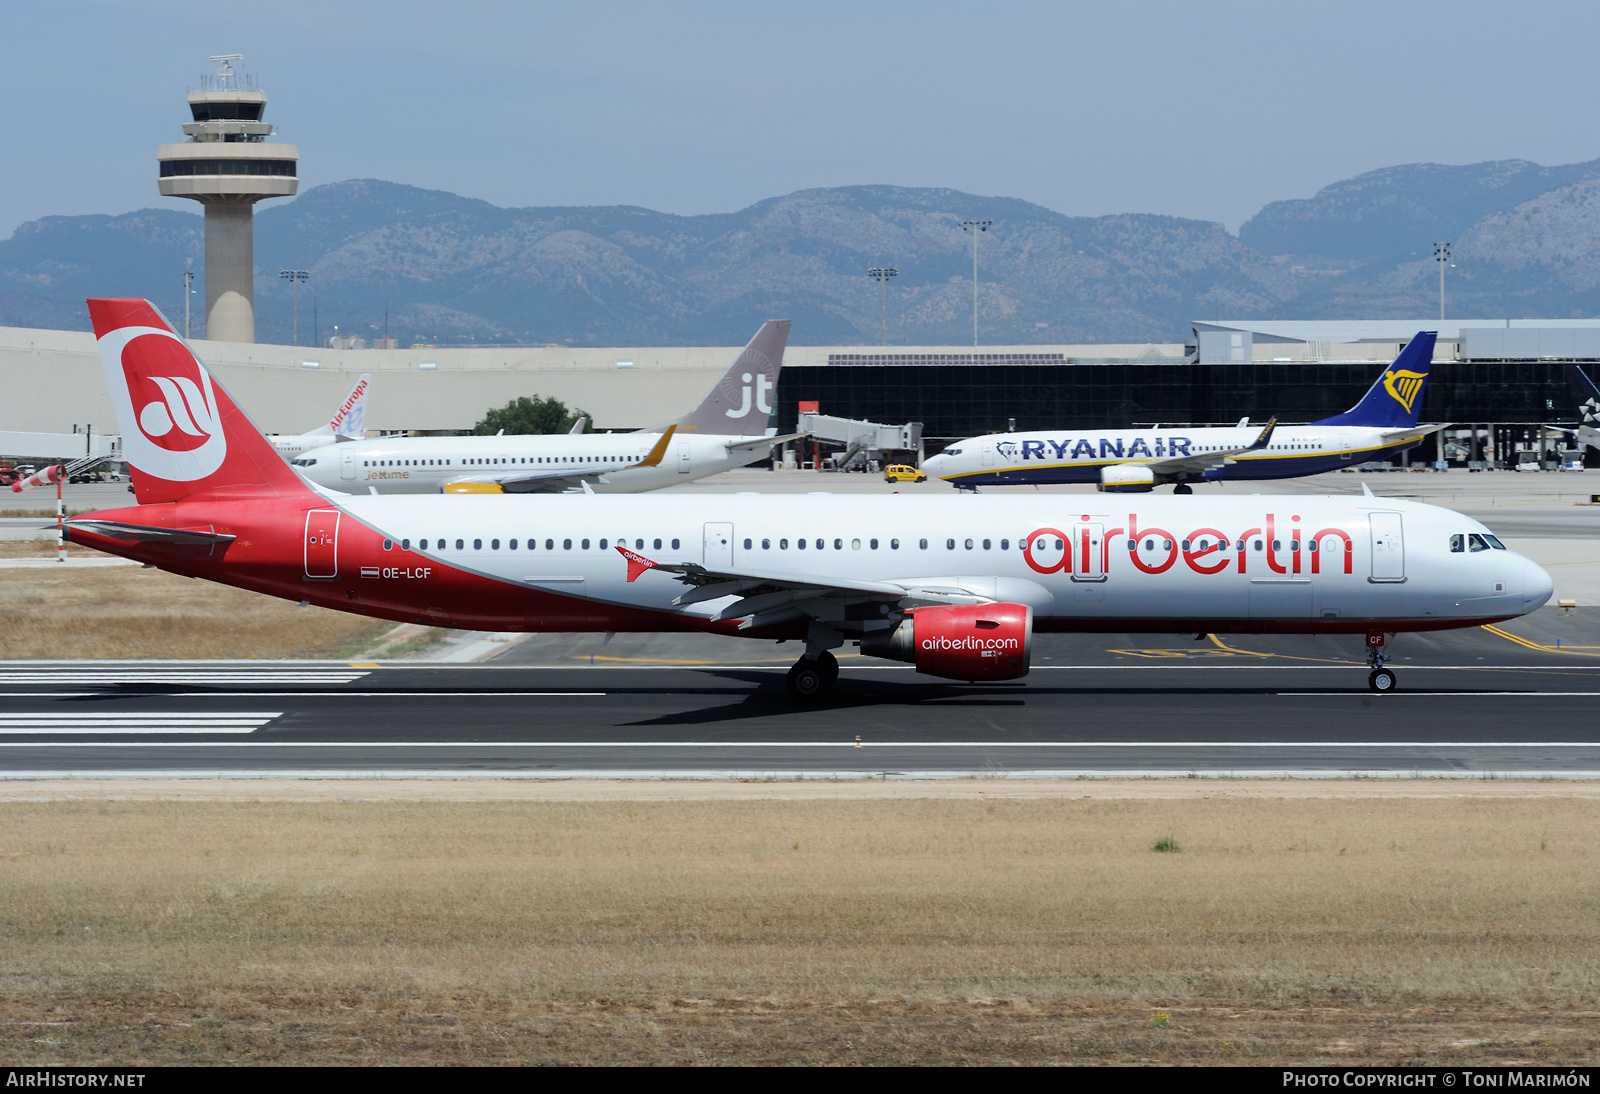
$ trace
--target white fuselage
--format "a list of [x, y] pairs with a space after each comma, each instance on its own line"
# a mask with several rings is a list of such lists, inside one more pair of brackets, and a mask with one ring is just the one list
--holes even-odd
[[[1499, 545], [1480, 522], [1442, 508], [1397, 499], [1317, 496], [1178, 497], [1026, 496], [789, 496], [680, 494], [628, 499], [581, 496], [391, 498], [359, 496], [338, 500], [341, 507], [391, 540], [379, 567], [365, 568], [358, 585], [418, 594], [448, 571], [464, 571], [510, 585], [637, 610], [707, 620], [734, 601], [734, 596], [676, 607], [687, 586], [656, 569], [629, 583], [620, 544], [658, 563], [698, 563], [710, 570], [811, 582], [872, 581], [1030, 605], [1039, 630], [1265, 629], [1283, 631], [1446, 628], [1525, 614], [1548, 600], [1552, 580], [1535, 563]], [[637, 622], [595, 623], [596, 629], [642, 629]], [[839, 628], [861, 633], [844, 608]], [[520, 619], [504, 629], [526, 629]]]
[[292, 461], [306, 453], [320, 448], [333, 446], [337, 439], [328, 431], [318, 433], [312, 433], [297, 435], [269, 435], [265, 438], [285, 460]]
[[[523, 475], [568, 475], [586, 481], [595, 493], [639, 493], [687, 482], [746, 465], [767, 455], [765, 446], [728, 449], [729, 444], [762, 438], [675, 433], [657, 465], [638, 467], [661, 438], [660, 432], [582, 434], [375, 438], [326, 446], [306, 453], [295, 465], [306, 478], [329, 490], [354, 493], [403, 494], [437, 493], [454, 482], [491, 482]], [[508, 481], [506, 492], [537, 491], [536, 482], [524, 488]]]
[[[1262, 432], [1260, 425], [1243, 427], [1120, 429], [1073, 431], [1034, 431], [975, 437], [959, 441], [921, 464], [927, 475], [961, 485], [995, 485], [1062, 482], [1097, 482], [1106, 466], [1158, 463], [1169, 459], [1247, 448]], [[1315, 424], [1276, 427], [1266, 448], [1234, 454], [1226, 465], [1215, 470], [1186, 476], [1188, 481], [1284, 478], [1315, 474], [1387, 456], [1416, 442], [1399, 445], [1384, 440], [1384, 428]]]

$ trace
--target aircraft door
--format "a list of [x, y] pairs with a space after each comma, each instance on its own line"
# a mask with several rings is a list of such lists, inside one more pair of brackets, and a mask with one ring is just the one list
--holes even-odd
[[994, 463], [994, 447], [993, 442], [985, 441], [980, 445], [981, 461], [981, 465], [985, 467], [991, 467]]
[[337, 539], [341, 513], [336, 510], [309, 510], [306, 515], [304, 538], [304, 572], [306, 578], [322, 580], [336, 579], [338, 575], [337, 560]]
[[706, 523], [704, 527], [704, 566], [713, 569], [718, 568], [731, 569], [733, 565], [733, 525], [729, 523]]
[[340, 476], [342, 480], [354, 480], [356, 477], [356, 470], [354, 457], [354, 453], [347, 451], [341, 454], [341, 465]]
[[688, 440], [675, 442], [675, 449], [677, 457], [677, 471], [681, 474], [691, 474], [691, 447]]
[[1100, 523], [1078, 523], [1071, 526], [1072, 548], [1071, 552], [1072, 566], [1071, 579], [1076, 582], [1103, 582], [1108, 578], [1103, 564], [1106, 556], [1104, 545], [1104, 525]]
[[1402, 514], [1393, 512], [1374, 512], [1369, 514], [1369, 520], [1372, 554], [1370, 582], [1402, 582], [1406, 580], [1404, 560], [1404, 550]]
[[1352, 446], [1351, 435], [1347, 433], [1343, 433], [1339, 435], [1340, 457], [1341, 460], [1350, 460], [1352, 456]]

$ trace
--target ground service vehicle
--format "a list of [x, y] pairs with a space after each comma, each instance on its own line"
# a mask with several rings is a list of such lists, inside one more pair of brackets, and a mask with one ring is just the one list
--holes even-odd
[[1365, 636], [1374, 690], [1392, 689], [1396, 678], [1384, 664], [1389, 633], [1470, 627], [1523, 615], [1547, 602], [1553, 583], [1539, 566], [1503, 546], [1481, 523], [1448, 510], [1399, 499], [1365, 496], [1188, 498], [1148, 497], [1112, 503], [1094, 496], [463, 495], [326, 497], [299, 479], [147, 301], [95, 299], [88, 301], [139, 504], [75, 517], [65, 525], [72, 541], [184, 574], [324, 607], [404, 622], [503, 631], [705, 631], [758, 639], [802, 640], [806, 649], [787, 677], [791, 694], [808, 699], [828, 690], [838, 671], [832, 651], [853, 640], [863, 654], [910, 662], [922, 673], [968, 681], [1016, 679], [1028, 674], [1033, 634], [1045, 631], [1323, 633]]
[[917, 483], [926, 481], [927, 477], [922, 471], [908, 465], [896, 464], [887, 466], [884, 473], [885, 481], [895, 483], [906, 481]]

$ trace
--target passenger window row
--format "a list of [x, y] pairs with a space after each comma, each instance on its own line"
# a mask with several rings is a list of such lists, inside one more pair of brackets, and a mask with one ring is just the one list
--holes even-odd
[[[571, 457], [468, 458], [459, 462], [463, 466], [563, 464], [626, 463], [629, 457], [614, 456], [579, 456]], [[450, 467], [456, 465], [452, 459], [390, 459], [386, 460], [363, 460], [362, 467], [386, 467], [393, 466], [416, 467]]]
[[[543, 550], [555, 551], [559, 541], [561, 550], [572, 551], [576, 541], [580, 550], [591, 550], [592, 541], [588, 537], [579, 540], [546, 538], [543, 542]], [[428, 551], [432, 542], [434, 551], [452, 550], [449, 538], [422, 538], [417, 541], [417, 550]], [[538, 538], [531, 538], [521, 541], [517, 538], [510, 538], [504, 541], [505, 550], [518, 551], [520, 542], [524, 550], [533, 551], [540, 549]], [[503, 547], [500, 537], [487, 540], [488, 550], [499, 550]], [[455, 538], [453, 550], [467, 551], [467, 539]], [[599, 538], [597, 545], [600, 550], [609, 550], [614, 544], [608, 538]], [[471, 542], [471, 550], [482, 551], [486, 541], [475, 537]], [[412, 542], [408, 537], [399, 541], [400, 550], [412, 550]], [[645, 550], [646, 539], [637, 538], [633, 541], [635, 550]], [[651, 541], [653, 550], [663, 550], [663, 538], [656, 538]], [[681, 550], [681, 539], [670, 539], [671, 550]], [[394, 540], [385, 539], [382, 546], [385, 551], [393, 550]], [[615, 540], [614, 546], [626, 547], [628, 543], [626, 536]]]
[[[810, 540], [802, 537], [793, 541], [794, 550], [816, 549], [827, 550], [830, 542], [822, 537]], [[879, 538], [870, 538], [864, 542], [868, 550], [879, 550], [881, 545]], [[844, 550], [846, 541], [842, 537], [831, 539], [831, 547], [835, 550]], [[777, 550], [789, 550], [792, 542], [785, 537], [776, 540]], [[850, 550], [860, 550], [863, 546], [863, 539], [853, 537], [849, 542]], [[771, 538], [763, 538], [759, 541], [761, 550], [772, 550], [774, 542]], [[902, 542], [897, 538], [887, 540], [887, 550], [899, 550]], [[980, 541], [968, 538], [963, 541], [965, 549], [974, 550]], [[755, 541], [751, 538], [745, 538], [742, 543], [745, 550], [755, 550]], [[990, 539], [981, 539], [982, 550], [994, 549], [994, 541]], [[951, 538], [945, 541], [946, 550], [956, 550], [958, 540]], [[1011, 540], [1002, 538], [999, 542], [999, 550], [1009, 550]], [[918, 549], [925, 550], [929, 549], [929, 539], [918, 540]], [[1018, 541], [1018, 548], [1026, 548], [1026, 541]], [[1062, 545], [1058, 539], [1058, 548]]]

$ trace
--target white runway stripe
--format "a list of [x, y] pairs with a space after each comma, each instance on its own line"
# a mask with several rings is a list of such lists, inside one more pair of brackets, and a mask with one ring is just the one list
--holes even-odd
[[29, 735], [90, 735], [223, 734], [247, 734], [261, 728], [280, 716], [281, 712], [236, 712], [208, 713], [193, 712], [185, 714], [83, 714], [61, 715], [36, 713], [24, 714], [0, 714], [0, 736]]
[[[121, 748], [160, 748], [183, 747], [218, 748], [357, 749], [635, 749], [1068, 749], [1170, 749], [1174, 748], [1336, 750], [1365, 749], [1600, 749], [1600, 742], [1413, 741], [1343, 741], [1299, 742], [1176, 741], [1000, 742], [993, 741], [911, 742], [797, 741], [706, 741], [494, 742], [444, 741], [354, 741], [350, 742], [265, 740], [246, 742], [204, 742], [192, 746], [153, 742], [66, 742], [48, 747]], [[42, 747], [37, 742], [0, 742], [0, 748]]]
[[353, 682], [370, 674], [364, 671], [336, 670], [327, 671], [217, 670], [186, 670], [123, 668], [76, 668], [59, 670], [22, 669], [16, 670], [0, 669], [0, 686], [15, 684], [81, 684], [150, 683], [219, 685], [272, 684], [339, 684]]

